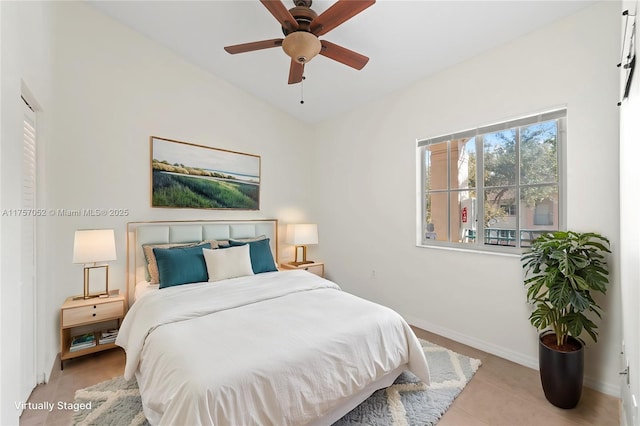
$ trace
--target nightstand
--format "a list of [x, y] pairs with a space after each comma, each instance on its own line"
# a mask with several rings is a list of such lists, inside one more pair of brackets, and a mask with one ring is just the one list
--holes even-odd
[[324, 262], [313, 262], [315, 263], [310, 263], [296, 266], [290, 263], [280, 263], [280, 268], [288, 270], [295, 269], [299, 269], [306, 270], [315, 274], [321, 277], [324, 277]]
[[[117, 347], [114, 342], [100, 344], [100, 330], [108, 328], [106, 323], [100, 329], [100, 323], [116, 320], [118, 329], [125, 314], [125, 302], [124, 295], [119, 294], [111, 297], [84, 299], [75, 300], [71, 297], [67, 298], [61, 307], [60, 324], [60, 332], [61, 350], [60, 357], [61, 369], [63, 369], [63, 361]], [[80, 328], [91, 329], [94, 334], [96, 345], [94, 346], [74, 351], [70, 350], [73, 335], [87, 333], [79, 333]]]

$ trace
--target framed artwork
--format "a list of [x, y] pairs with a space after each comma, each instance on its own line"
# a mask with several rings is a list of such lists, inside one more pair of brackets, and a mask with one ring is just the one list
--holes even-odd
[[151, 150], [151, 207], [215, 209], [259, 210], [261, 160], [260, 156], [204, 146], [152, 136], [150, 140]]

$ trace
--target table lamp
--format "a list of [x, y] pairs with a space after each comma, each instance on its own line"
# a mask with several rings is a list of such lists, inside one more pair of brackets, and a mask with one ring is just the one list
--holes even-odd
[[[306, 245], [318, 244], [318, 232], [316, 224], [289, 224], [287, 227], [287, 235], [286, 242], [295, 246], [295, 261], [290, 263], [296, 266], [313, 263], [315, 262], [306, 259]], [[298, 255], [299, 249], [302, 249], [302, 260], [299, 261]]]
[[[108, 295], [108, 265], [97, 265], [98, 262], [104, 262], [116, 260], [115, 238], [113, 229], [93, 229], [89, 230], [76, 230], [74, 240], [73, 263], [79, 263], [84, 264], [84, 292], [82, 296], [75, 297], [77, 299], [87, 299], [104, 295]], [[95, 281], [104, 279], [104, 291], [100, 291], [96, 293], [90, 292], [90, 280], [93, 276]], [[104, 278], [98, 276], [99, 270], [104, 270]]]

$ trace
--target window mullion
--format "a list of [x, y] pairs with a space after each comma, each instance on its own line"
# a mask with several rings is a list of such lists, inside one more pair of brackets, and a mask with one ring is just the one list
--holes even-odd
[[556, 136], [557, 140], [556, 151], [556, 160], [558, 165], [557, 176], [559, 205], [558, 208], [558, 229], [566, 229], [566, 220], [567, 202], [565, 197], [566, 193], [566, 181], [567, 183], [565, 162], [564, 158], [566, 158], [566, 129], [566, 117], [557, 119], [556, 124]]
[[480, 245], [484, 244], [484, 186], [484, 160], [483, 135], [478, 135], [476, 138], [476, 211], [476, 244]]
[[424, 243], [426, 239], [427, 221], [427, 196], [428, 190], [426, 186], [427, 170], [426, 163], [426, 157], [428, 149], [427, 145], [420, 147], [420, 165], [419, 165], [421, 172], [420, 174], [421, 178], [421, 214], [421, 236], [420, 240]]
[[520, 176], [521, 172], [520, 167], [520, 146], [521, 128], [517, 127], [515, 134], [515, 180], [515, 199], [514, 201], [516, 206], [515, 231], [515, 247], [520, 248], [521, 244], [520, 239], [521, 239], [520, 218], [521, 203], [520, 202], [521, 197]]
[[448, 205], [447, 212], [447, 234], [448, 236], [447, 241], [452, 242], [452, 234], [451, 213], [452, 209], [451, 202], [451, 195], [452, 191], [451, 184], [451, 145], [452, 141], [450, 139], [447, 143], [447, 159], [446, 157], [447, 165], [447, 207]]

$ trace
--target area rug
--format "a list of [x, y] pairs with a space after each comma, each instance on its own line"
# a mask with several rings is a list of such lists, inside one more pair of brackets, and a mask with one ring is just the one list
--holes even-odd
[[[335, 426], [358, 425], [381, 426], [435, 425], [481, 365], [480, 360], [468, 357], [421, 339], [421, 343], [429, 364], [431, 379], [431, 384], [427, 386], [411, 373], [404, 371], [390, 387], [377, 391], [361, 404], [333, 425]], [[74, 415], [74, 425], [81, 426], [90, 425], [111, 426], [145, 426], [149, 424], [144, 416], [138, 388], [135, 380], [125, 381], [123, 377], [118, 377], [75, 392], [75, 403], [90, 403], [91, 409], [79, 410]]]

